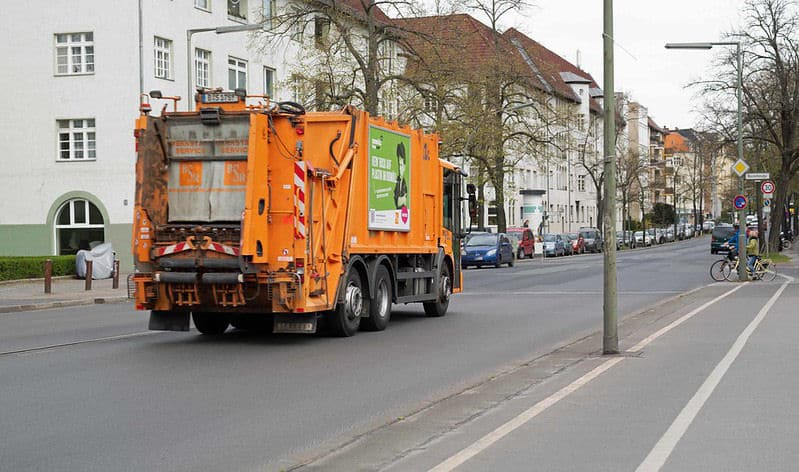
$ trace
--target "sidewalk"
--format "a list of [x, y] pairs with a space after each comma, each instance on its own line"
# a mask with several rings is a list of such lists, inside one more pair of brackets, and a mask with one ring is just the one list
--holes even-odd
[[119, 289], [112, 289], [112, 279], [92, 280], [92, 291], [85, 290], [85, 280], [71, 277], [54, 277], [52, 281], [52, 293], [44, 294], [44, 279], [32, 279], [0, 282], [0, 313], [8, 313], [68, 306], [89, 305], [97, 303], [116, 303], [128, 301], [127, 294], [127, 274], [120, 274]]
[[687, 293], [622, 320], [619, 328], [621, 355], [601, 356], [601, 331], [457, 394], [336, 446], [316, 457], [300, 457], [298, 472], [355, 470], [457, 472], [552, 470], [628, 470], [632, 471], [687, 470], [795, 470], [799, 455], [795, 446], [799, 409], [789, 393], [799, 388], [799, 367], [796, 363], [795, 341], [799, 335], [796, 307], [799, 302], [799, 271], [796, 248], [784, 252], [793, 261], [777, 266], [782, 275], [773, 282], [718, 283]]

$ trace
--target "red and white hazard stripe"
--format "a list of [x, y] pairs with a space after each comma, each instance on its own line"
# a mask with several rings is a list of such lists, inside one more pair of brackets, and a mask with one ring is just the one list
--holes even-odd
[[208, 245], [207, 250], [227, 254], [233, 256], [238, 256], [240, 252], [238, 248], [233, 247], [213, 242]]
[[193, 246], [186, 242], [182, 242], [176, 244], [164, 247], [158, 248], [156, 251], [156, 257], [160, 257], [163, 256], [177, 253], [193, 249]]
[[305, 214], [306, 210], [305, 205], [306, 199], [305, 195], [306, 187], [306, 165], [304, 161], [296, 161], [294, 167], [294, 192], [295, 214], [295, 238], [303, 240], [306, 236], [306, 219]]

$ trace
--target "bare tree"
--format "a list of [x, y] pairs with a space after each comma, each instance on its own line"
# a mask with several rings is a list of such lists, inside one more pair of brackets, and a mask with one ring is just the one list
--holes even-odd
[[[730, 35], [733, 40], [741, 41], [745, 57], [743, 76], [744, 116], [748, 132], [743, 136], [747, 143], [747, 151], [752, 151], [757, 143], [762, 143], [769, 154], [764, 170], [769, 170], [777, 181], [771, 223], [770, 246], [776, 247], [791, 181], [799, 170], [799, 40], [799, 9], [795, 0], [747, 0], [744, 9], [744, 22], [739, 30]], [[709, 97], [706, 107], [706, 116], [712, 125], [731, 139], [735, 137], [735, 117], [734, 100], [728, 99], [735, 89], [735, 54], [731, 53], [723, 57], [716, 80], [703, 83], [702, 91]]]
[[303, 91], [312, 106], [330, 106], [348, 103], [360, 106], [374, 116], [380, 113], [381, 96], [402, 74], [402, 67], [397, 63], [396, 44], [403, 34], [388, 15], [400, 16], [419, 10], [413, 0], [295, 0], [286, 4], [283, 10], [264, 20], [267, 25], [266, 31], [258, 36], [263, 48], [273, 48], [291, 41], [300, 41], [302, 54], [291, 78], [293, 88], [314, 89]]

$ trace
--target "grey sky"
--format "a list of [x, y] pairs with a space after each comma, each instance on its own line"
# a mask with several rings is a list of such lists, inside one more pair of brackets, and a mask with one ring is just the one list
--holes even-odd
[[[698, 105], [693, 90], [684, 88], [686, 84], [707, 74], [716, 50], [705, 51], [665, 50], [664, 43], [671, 42], [719, 41], [724, 33], [741, 23], [741, 9], [745, 0], [671, 0], [664, 2], [649, 0], [615, 0], [614, 5], [616, 47], [615, 52], [616, 65], [615, 72], [616, 90], [630, 93], [632, 98], [648, 108], [650, 115], [661, 126], [686, 128], [693, 126], [699, 117], [691, 111]], [[602, 0], [534, 0], [536, 5], [524, 15], [517, 16], [502, 26], [514, 26], [571, 62], [576, 63], [577, 50], [580, 52], [582, 68], [592, 74], [601, 87], [603, 82], [602, 31], [603, 5]]]

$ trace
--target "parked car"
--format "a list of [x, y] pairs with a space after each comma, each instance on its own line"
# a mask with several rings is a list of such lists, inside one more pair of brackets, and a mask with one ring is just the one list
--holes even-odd
[[515, 238], [518, 243], [516, 246], [515, 251], [517, 259], [521, 259], [525, 257], [534, 258], [535, 237], [533, 231], [528, 228], [508, 228], [507, 233], [509, 237]]
[[551, 256], [555, 257], [565, 255], [565, 247], [564, 242], [560, 234], [545, 234], [543, 238], [544, 250], [545, 256]]
[[585, 250], [593, 253], [597, 252], [601, 252], [603, 248], [603, 241], [600, 229], [588, 227], [581, 227], [579, 231], [585, 241]]
[[702, 227], [703, 232], [707, 233], [712, 232], [715, 226], [715, 222], [711, 220], [707, 220], [703, 222]]
[[720, 223], [713, 228], [711, 235], [711, 241], [710, 250], [711, 254], [716, 254], [720, 252], [728, 253], [728, 249], [723, 245], [736, 233], [734, 228], [731, 224]]
[[630, 230], [627, 230], [622, 233], [623, 240], [623, 244], [632, 249], [636, 248], [636, 243], [635, 239], [634, 232]]
[[675, 239], [675, 235], [673, 227], [669, 227], [664, 229], [664, 238], [666, 242], [674, 242], [676, 238]]
[[564, 255], [574, 255], [575, 253], [572, 245], [568, 235], [567, 233], [562, 233], [564, 234], [560, 234], [560, 236], [563, 242], [564, 248]]
[[583, 254], [585, 251], [585, 242], [584, 238], [581, 233], [568, 233], [569, 242], [572, 246], [574, 254]]
[[473, 234], [464, 245], [461, 258], [461, 264], [464, 269], [470, 266], [480, 267], [484, 265], [493, 265], [497, 267], [506, 262], [510, 268], [515, 264], [515, 257], [511, 242], [505, 233], [482, 233], [480, 234]]
[[637, 246], [647, 247], [652, 245], [652, 236], [648, 232], [640, 231], [635, 231], [634, 235]]

